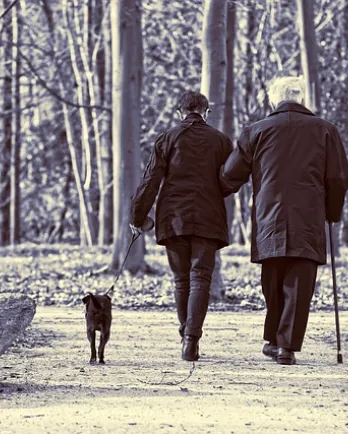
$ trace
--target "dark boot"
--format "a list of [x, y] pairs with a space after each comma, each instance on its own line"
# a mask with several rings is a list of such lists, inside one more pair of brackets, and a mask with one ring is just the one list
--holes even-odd
[[276, 344], [271, 342], [269, 343], [264, 345], [262, 351], [265, 356], [271, 357], [276, 360], [278, 355], [278, 348]]
[[278, 350], [277, 364], [288, 365], [292, 365], [296, 364], [296, 359], [294, 353], [295, 352], [290, 349], [288, 349], [282, 348], [280, 347]]
[[199, 346], [198, 344], [199, 338], [194, 336], [186, 335], [185, 335], [183, 339], [182, 352], [182, 359], [188, 361], [197, 361], [199, 358]]

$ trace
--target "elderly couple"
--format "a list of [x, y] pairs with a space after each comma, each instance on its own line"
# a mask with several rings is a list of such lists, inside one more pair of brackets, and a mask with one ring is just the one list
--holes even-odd
[[304, 87], [302, 79], [295, 77], [285, 77], [276, 79], [269, 89], [269, 98], [274, 111], [264, 119], [244, 128], [233, 151], [230, 138], [207, 124], [209, 105], [207, 98], [202, 94], [190, 91], [183, 94], [178, 107], [182, 122], [158, 137], [141, 182], [132, 200], [132, 230], [139, 230], [151, 208], [160, 189], [156, 211], [156, 243], [165, 246], [175, 285], [175, 298], [182, 339], [182, 360], [194, 361], [199, 359], [199, 341], [208, 307], [210, 287], [216, 251], [228, 245], [228, 233], [224, 197], [236, 192], [252, 177], [253, 188], [251, 262], [262, 264], [261, 281], [267, 309], [265, 321], [263, 354], [273, 358], [280, 364], [290, 365], [296, 363], [294, 353], [301, 350], [306, 329], [318, 266], [326, 263], [325, 220], [336, 223], [340, 220], [346, 191], [348, 187], [348, 167], [346, 154], [336, 127], [327, 121], [316, 116], [304, 106]]

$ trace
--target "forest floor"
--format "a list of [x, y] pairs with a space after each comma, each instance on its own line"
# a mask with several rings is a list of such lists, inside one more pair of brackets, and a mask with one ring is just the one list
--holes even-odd
[[[74, 245], [44, 245], [23, 244], [13, 247], [0, 248], [0, 292], [11, 292], [29, 295], [41, 306], [81, 306], [81, 300], [87, 291], [103, 293], [112, 285], [115, 274], [108, 272], [99, 272], [111, 261], [112, 247], [98, 247], [84, 248]], [[147, 252], [145, 256], [146, 268], [133, 275], [125, 270], [118, 281], [113, 294], [113, 306], [122, 309], [170, 310], [175, 308], [174, 301], [172, 275], [170, 271], [164, 247], [155, 245], [153, 239], [149, 235], [146, 239]], [[221, 270], [225, 293], [224, 302], [212, 304], [211, 309], [219, 311], [263, 310], [265, 306], [260, 281], [260, 265], [250, 263], [250, 249], [237, 245], [232, 245], [221, 250]], [[323, 311], [332, 310], [333, 306], [331, 266], [327, 264], [318, 268], [317, 281], [311, 307], [313, 311]], [[339, 289], [339, 309], [348, 310], [348, 248], [341, 248], [341, 256], [336, 260], [337, 272], [337, 282]]]
[[208, 312], [204, 335], [201, 341], [201, 359], [195, 363], [182, 361], [180, 357], [180, 344], [175, 313], [170, 311], [125, 311], [114, 308], [111, 340], [106, 347], [106, 365], [88, 365], [89, 351], [82, 308], [72, 307], [39, 306], [33, 321], [24, 338], [0, 359], [0, 434], [83, 433], [139, 434], [168, 433], [330, 433], [348, 433], [348, 311], [341, 312], [343, 364], [337, 364], [333, 312], [311, 312], [303, 352], [297, 353], [298, 365], [282, 366], [261, 355], [264, 312]]

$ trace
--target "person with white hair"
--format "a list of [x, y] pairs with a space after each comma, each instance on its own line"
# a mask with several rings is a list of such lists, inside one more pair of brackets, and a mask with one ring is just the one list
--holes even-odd
[[282, 102], [285, 101], [291, 101], [296, 102], [300, 104], [304, 104], [305, 96], [305, 85], [304, 81], [302, 77], [282, 77], [274, 80], [272, 84], [269, 86], [268, 95], [270, 103], [274, 109], [276, 107]]
[[220, 171], [220, 181], [224, 194], [236, 193], [252, 175], [253, 193], [251, 246], [251, 262], [261, 263], [261, 283], [267, 309], [264, 327], [264, 338], [267, 342], [263, 347], [264, 355], [273, 357], [280, 364], [290, 365], [296, 363], [294, 352], [301, 351], [309, 315], [310, 305], [316, 282], [317, 266], [326, 263], [326, 246], [325, 221], [338, 222], [341, 217], [345, 194], [348, 187], [348, 168], [347, 157], [337, 128], [327, 121], [316, 116], [304, 106], [305, 88], [303, 80], [298, 77], [283, 77], [275, 80], [269, 88], [269, 99], [274, 111], [264, 119], [244, 128], [235, 148]]

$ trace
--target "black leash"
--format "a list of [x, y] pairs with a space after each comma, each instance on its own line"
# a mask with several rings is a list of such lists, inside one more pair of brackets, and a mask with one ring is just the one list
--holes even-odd
[[106, 295], [114, 289], [114, 287], [123, 271], [126, 261], [130, 252], [132, 246], [136, 240], [140, 237], [141, 233], [137, 232], [139, 233], [133, 233], [132, 236], [131, 241], [130, 243], [126, 254], [122, 265], [110, 288], [108, 290], [105, 295]]
[[157, 381], [149, 381], [141, 379], [137, 377], [135, 377], [138, 381], [144, 384], [149, 385], [160, 385], [175, 386], [183, 383], [189, 379], [193, 374], [196, 368], [195, 362], [192, 362], [192, 365], [190, 369], [188, 374], [183, 379], [174, 381], [164, 381], [164, 379], [167, 373], [170, 373], [166, 371], [162, 372], [162, 376], [161, 380]]
[[331, 264], [332, 271], [333, 287], [334, 303], [335, 313], [336, 333], [337, 345], [337, 363], [343, 363], [343, 360], [341, 352], [341, 345], [340, 330], [339, 321], [338, 298], [337, 293], [336, 274], [335, 257], [334, 250], [332, 230], [332, 224], [333, 223], [329, 222], [329, 234], [330, 242]]

